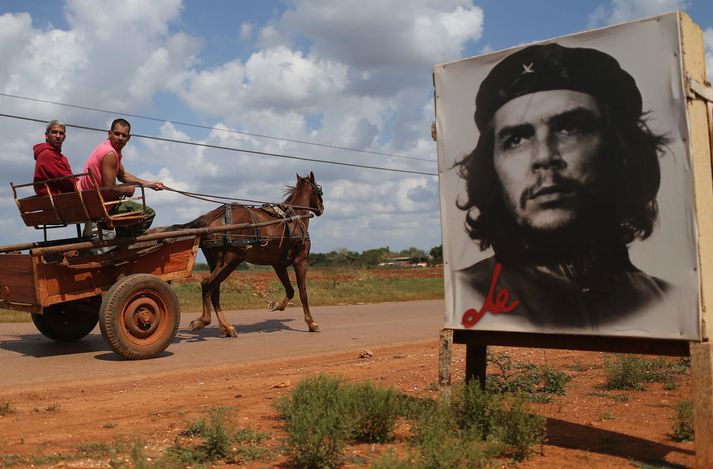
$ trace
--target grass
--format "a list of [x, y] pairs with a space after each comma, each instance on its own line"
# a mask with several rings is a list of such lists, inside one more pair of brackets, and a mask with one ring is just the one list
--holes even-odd
[[[317, 269], [308, 272], [308, 290], [310, 305], [316, 306], [363, 303], [375, 303], [395, 301], [406, 301], [443, 298], [443, 280], [441, 271], [435, 271], [432, 278], [398, 278], [398, 272], [386, 277], [368, 270]], [[284, 291], [281, 284], [274, 275], [265, 280], [265, 275], [257, 277], [251, 272], [240, 271], [234, 273], [223, 284], [221, 291], [221, 303], [224, 308], [232, 310], [263, 308], [270, 300], [284, 297]], [[183, 311], [201, 311], [200, 284], [196, 281], [175, 284], [176, 291]], [[299, 296], [295, 295], [292, 301], [295, 306], [300, 306]], [[293, 285], [297, 287], [293, 277]]]
[[408, 440], [408, 454], [401, 459], [390, 451], [375, 460], [372, 467], [387, 468], [472, 468], [489, 466], [493, 457], [509, 457], [517, 461], [527, 458], [531, 453], [533, 446], [544, 440], [544, 418], [526, 412], [526, 401], [522, 396], [482, 391], [476, 382], [456, 389], [451, 400], [438, 401], [427, 398], [413, 398], [390, 389], [379, 388], [369, 383], [346, 384], [341, 378], [319, 375], [302, 380], [291, 393], [280, 398], [274, 405], [285, 422], [287, 452], [296, 467], [313, 468], [335, 468], [347, 461], [343, 451], [348, 443], [392, 442], [397, 422], [405, 418], [414, 430]]
[[691, 401], [681, 401], [676, 406], [676, 418], [672, 429], [673, 437], [676, 441], [690, 441], [694, 440], [694, 419], [692, 403]]
[[[444, 294], [444, 283], [441, 269], [390, 269], [386, 271], [382, 269], [337, 269], [321, 268], [308, 270], [308, 287], [309, 301], [312, 306], [400, 301], [410, 301], [430, 299], [442, 299]], [[284, 291], [281, 284], [272, 272], [260, 269], [256, 271], [235, 271], [221, 286], [221, 304], [225, 310], [255, 309], [264, 308], [271, 300], [284, 297]], [[195, 278], [173, 282], [173, 286], [177, 294], [183, 312], [196, 312], [201, 310], [201, 289], [198, 275]], [[0, 309], [0, 322], [30, 322], [32, 316], [28, 313]], [[300, 306], [299, 294], [292, 301], [295, 306]], [[293, 274], [291, 274], [292, 284], [297, 289]]]
[[613, 357], [605, 356], [604, 368], [605, 378], [604, 388], [611, 390], [645, 390], [645, 383], [652, 383], [656, 382], [663, 383], [664, 388], [669, 390], [677, 388], [676, 380], [688, 370], [689, 360], [680, 360], [676, 363], [658, 357], [650, 360], [630, 355], [617, 354]]
[[540, 366], [530, 363], [513, 362], [507, 353], [488, 354], [488, 362], [496, 369], [496, 373], [489, 376], [486, 382], [488, 389], [493, 392], [499, 392], [522, 393], [529, 401], [544, 403], [549, 403], [554, 395], [566, 395], [566, 384], [571, 380], [570, 376], [563, 372], [547, 366]]

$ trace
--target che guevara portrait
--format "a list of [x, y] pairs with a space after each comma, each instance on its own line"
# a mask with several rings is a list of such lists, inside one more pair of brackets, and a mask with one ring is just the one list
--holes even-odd
[[[697, 260], [693, 235], [692, 199], [685, 134], [685, 99], [675, 91], [681, 79], [670, 72], [676, 56], [675, 16], [669, 16], [662, 34], [660, 23], [638, 22], [628, 31], [626, 25], [597, 34], [597, 41], [585, 35], [521, 47], [479, 60], [464, 61], [436, 69], [437, 110], [439, 114], [439, 161], [447, 295], [447, 326], [474, 330], [523, 331], [685, 339], [698, 335]], [[616, 48], [656, 47], [659, 42], [669, 46], [649, 55], [652, 64], [639, 63], [648, 56]], [[446, 86], [456, 81], [471, 100], [457, 98]], [[455, 146], [441, 140], [461, 138], [452, 132], [460, 129], [466, 137]], [[471, 125], [449, 125], [460, 116]]]

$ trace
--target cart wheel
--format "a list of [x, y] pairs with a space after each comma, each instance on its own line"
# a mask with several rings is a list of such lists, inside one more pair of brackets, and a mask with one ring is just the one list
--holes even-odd
[[101, 332], [113, 351], [125, 358], [132, 359], [143, 359], [155, 357], [167, 348], [175, 337], [180, 320], [179, 302], [174, 291], [166, 282], [155, 276], [148, 274], [134, 274], [119, 280], [104, 296], [99, 315]]
[[56, 304], [43, 308], [43, 314], [31, 314], [33, 322], [39, 331], [45, 336], [55, 341], [64, 342], [76, 341], [88, 335], [94, 328], [98, 322], [99, 298], [90, 302], [69, 302]]

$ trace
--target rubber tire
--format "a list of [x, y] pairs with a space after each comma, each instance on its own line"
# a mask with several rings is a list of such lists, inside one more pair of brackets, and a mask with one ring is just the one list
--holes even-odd
[[141, 273], [128, 276], [116, 282], [104, 296], [99, 315], [99, 322], [102, 335], [114, 352], [127, 359], [146, 359], [155, 357], [162, 353], [174, 339], [180, 322], [180, 311], [178, 299], [172, 287], [156, 276]]
[[98, 301], [77, 307], [77, 302], [69, 302], [56, 304], [43, 308], [43, 314], [32, 314], [32, 320], [39, 332], [48, 338], [60, 342], [70, 342], [80, 340], [91, 332], [97, 324], [99, 318], [98, 314], [99, 306], [99, 302]]

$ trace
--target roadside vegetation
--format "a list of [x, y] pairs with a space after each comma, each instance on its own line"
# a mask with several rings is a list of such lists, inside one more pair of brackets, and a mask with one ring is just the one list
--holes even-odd
[[[310, 254], [310, 267], [308, 271], [308, 292], [311, 306], [442, 299], [444, 294], [443, 271], [438, 264], [442, 261], [441, 246], [431, 248], [430, 253], [414, 248], [395, 253], [386, 248], [379, 248], [358, 253], [346, 250]], [[255, 309], [264, 308], [271, 300], [284, 297], [283, 287], [270, 267], [265, 267], [241, 264], [240, 268], [231, 274], [221, 286], [221, 303], [225, 310]], [[196, 264], [191, 278], [172, 282], [180, 302], [182, 312], [188, 313], [201, 311], [201, 289], [200, 282], [209, 272], [206, 264]], [[0, 309], [0, 323], [31, 322], [30, 313]], [[300, 306], [299, 294], [295, 294], [291, 306]], [[292, 284], [297, 289], [294, 273], [290, 273]]]

